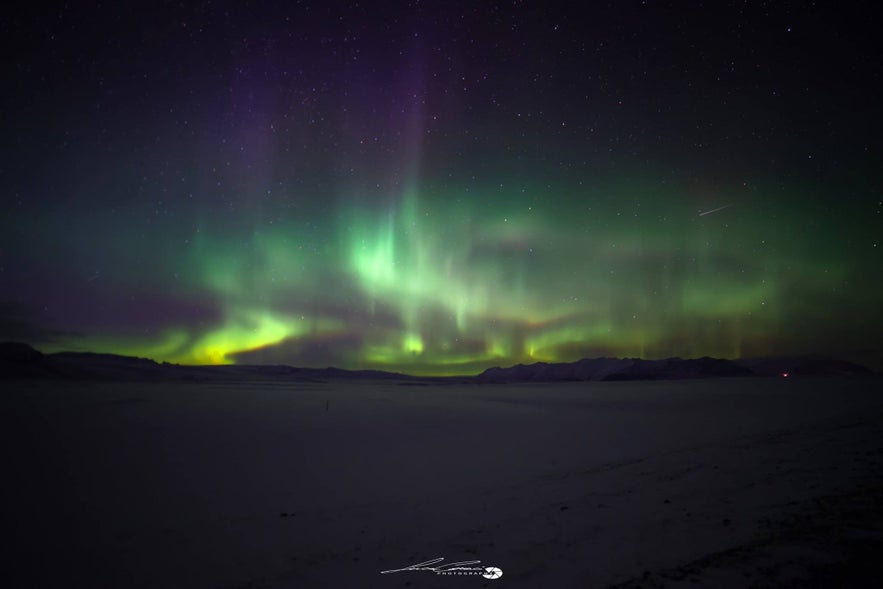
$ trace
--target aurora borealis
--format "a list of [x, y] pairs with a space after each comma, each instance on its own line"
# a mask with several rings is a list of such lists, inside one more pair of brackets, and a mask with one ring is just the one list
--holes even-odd
[[49, 351], [78, 350], [120, 353], [179, 363], [262, 363], [398, 370], [416, 374], [471, 374], [490, 366], [608, 356], [652, 358], [826, 353], [880, 365], [881, 287], [881, 68], [876, 34], [857, 3], [849, 8], [787, 3], [772, 7], [752, 3], [680, 8], [640, 2], [562, 10], [549, 3], [265, 3], [242, 3], [179, 6], [17, 8], [2, 27], [12, 68], [4, 85], [0, 335]]

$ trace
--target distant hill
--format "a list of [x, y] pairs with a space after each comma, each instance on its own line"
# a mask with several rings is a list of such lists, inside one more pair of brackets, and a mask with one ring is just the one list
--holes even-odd
[[299, 368], [282, 365], [250, 365], [194, 366], [160, 363], [147, 359], [109, 354], [70, 352], [43, 354], [25, 343], [0, 342], [0, 379], [55, 379], [68, 380], [237, 382], [244, 381], [266, 381], [321, 382], [332, 380], [395, 381], [405, 383], [493, 383], [599, 381], [668, 380], [725, 377], [776, 376], [786, 374], [796, 376], [818, 376], [822, 375], [861, 376], [875, 374], [864, 367], [853, 363], [820, 356], [809, 356], [747, 359], [735, 361], [706, 357], [695, 359], [672, 358], [659, 360], [605, 358], [585, 359], [569, 363], [538, 363], [501, 368], [490, 368], [476, 376], [444, 377], [417, 377], [399, 373], [371, 370], [347, 370], [336, 368]]
[[850, 362], [823, 356], [809, 355], [804, 356], [756, 358], [742, 359], [734, 362], [739, 365], [749, 369], [755, 374], [761, 376], [772, 376], [786, 374], [798, 376], [803, 375], [832, 375], [855, 376], [870, 375], [874, 372], [863, 366]]
[[752, 376], [752, 371], [731, 361], [706, 357], [696, 359], [673, 358], [662, 360], [621, 359], [611, 358], [585, 359], [570, 363], [537, 363], [529, 365], [519, 365], [509, 368], [492, 368], [485, 371], [476, 378], [482, 382], [543, 382], [588, 381], [653, 380], [672, 380], [677, 379], [746, 376]]
[[138, 381], [280, 381], [316, 382], [330, 379], [389, 380], [408, 380], [414, 377], [397, 373], [369, 370], [351, 371], [335, 368], [314, 369], [277, 365], [250, 365], [198, 366], [158, 363], [153, 360], [119, 355], [84, 352], [63, 352], [51, 354], [43, 354], [26, 344], [14, 342], [0, 343], [0, 379], [35, 379]]
[[43, 354], [26, 344], [14, 342], [0, 342], [0, 378], [35, 378], [51, 376], [52, 372], [46, 358]]

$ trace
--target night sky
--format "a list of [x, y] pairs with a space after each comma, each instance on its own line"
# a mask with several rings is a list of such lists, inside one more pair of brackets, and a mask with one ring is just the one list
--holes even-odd
[[259, 363], [389, 369], [419, 374], [470, 374], [490, 366], [596, 357], [723, 357], [823, 353], [881, 366], [883, 217], [880, 23], [875, 3], [586, 1], [563, 8], [552, 2], [331, 2], [72, 2], [65, 5], [23, 3], [0, 16], [3, 66], [0, 177], [3, 207], [0, 246], [0, 339], [28, 342], [44, 352], [71, 350], [120, 353], [179, 363]]

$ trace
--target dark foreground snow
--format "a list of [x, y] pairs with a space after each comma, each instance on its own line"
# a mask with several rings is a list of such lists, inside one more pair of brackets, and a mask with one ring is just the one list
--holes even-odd
[[[861, 586], [872, 578], [866, 566], [883, 545], [883, 398], [874, 379], [784, 379], [780, 378], [631, 383], [417, 386], [388, 383], [143, 384], [22, 382], [1, 393], [4, 445], [3, 519], [14, 545], [4, 587], [302, 588], [321, 587], [636, 587]], [[430, 571], [381, 572], [441, 557], [447, 562], [473, 560], [502, 569], [503, 577], [437, 575]]]

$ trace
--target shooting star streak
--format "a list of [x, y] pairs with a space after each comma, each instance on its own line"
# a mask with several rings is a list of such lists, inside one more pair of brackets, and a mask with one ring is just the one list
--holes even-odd
[[703, 216], [717, 212], [730, 207], [734, 205], [728, 204], [721, 207], [699, 213], [699, 217]]

